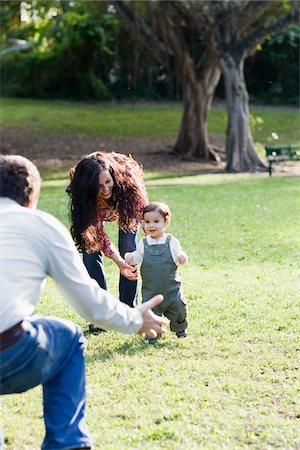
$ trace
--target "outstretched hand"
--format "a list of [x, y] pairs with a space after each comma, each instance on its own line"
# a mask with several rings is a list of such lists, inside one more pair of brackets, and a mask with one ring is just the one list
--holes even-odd
[[137, 307], [140, 311], [143, 317], [144, 322], [141, 328], [138, 333], [142, 336], [146, 334], [152, 338], [156, 338], [158, 334], [165, 334], [167, 331], [165, 327], [169, 321], [153, 313], [152, 309], [156, 306], [162, 302], [164, 297], [161, 295], [156, 295], [148, 301]]
[[126, 278], [131, 281], [134, 281], [138, 279], [138, 267], [137, 265], [133, 266], [125, 262], [121, 265], [123, 266], [119, 266], [120, 270], [120, 273]]

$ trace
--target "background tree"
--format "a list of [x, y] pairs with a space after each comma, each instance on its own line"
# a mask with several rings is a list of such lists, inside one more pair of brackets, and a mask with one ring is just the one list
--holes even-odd
[[[13, 0], [0, 2], [1, 40], [2, 49], [1, 72], [1, 96], [18, 96], [40, 98], [66, 98], [104, 100], [121, 98], [133, 101], [139, 98], [170, 99], [183, 100], [184, 108], [181, 125], [174, 150], [180, 157], [201, 159], [218, 158], [217, 149], [209, 144], [207, 128], [207, 116], [222, 67], [223, 77], [217, 88], [218, 94], [226, 89], [228, 110], [227, 151], [228, 160], [227, 169], [234, 171], [264, 169], [255, 152], [248, 121], [248, 94], [244, 77], [244, 62], [246, 80], [252, 94], [252, 101], [299, 102], [299, 48], [300, 26], [296, 24], [285, 29], [279, 34], [274, 34], [297, 16], [299, 3], [285, 0], [263, 1], [232, 0], [206, 1], [118, 1], [112, 2], [127, 20], [123, 21], [109, 2], [101, 1], [78, 2], [61, 0], [35, 0], [23, 2]], [[11, 40], [15, 41], [13, 53]], [[126, 30], [125, 23], [131, 25]], [[260, 50], [256, 56], [255, 49]]]
[[[215, 89], [220, 77], [220, 68], [223, 73], [228, 111], [228, 121], [226, 145], [227, 171], [247, 171], [265, 170], [264, 165], [256, 154], [249, 125], [249, 116], [248, 95], [244, 75], [244, 66], [245, 58], [254, 52], [257, 45], [262, 43], [268, 36], [277, 33], [289, 24], [297, 20], [299, 14], [298, 1], [254, 1], [249, 0], [187, 1], [165, 1], [151, 2], [151, 7], [144, 8], [143, 15], [136, 12], [137, 2], [125, 2], [121, 0], [115, 0], [111, 2], [131, 27], [138, 28], [137, 37], [158, 60], [174, 73], [182, 88], [184, 104], [184, 112], [178, 138], [174, 149], [177, 154], [198, 158], [207, 158], [213, 151], [208, 141], [206, 123], [207, 115]], [[201, 45], [200, 53], [195, 51], [195, 42]]]
[[184, 109], [180, 129], [174, 151], [182, 157], [190, 159], [207, 159], [212, 157], [220, 161], [220, 157], [209, 142], [207, 127], [207, 117], [215, 89], [219, 81], [221, 72], [214, 55], [205, 48], [203, 41], [194, 31], [194, 27], [189, 28], [187, 24], [172, 6], [172, 2], [125, 2], [116, 0], [111, 2], [117, 10], [129, 25], [138, 40], [143, 44], [156, 60], [167, 68], [174, 76], [181, 88], [183, 97]]
[[[244, 65], [246, 57], [254, 52], [257, 45], [262, 43], [267, 37], [278, 32], [297, 19], [299, 12], [299, 2], [273, 1], [232, 1], [222, 0], [213, 2], [191, 2], [189, 9], [185, 8], [185, 12], [189, 19], [196, 21], [197, 25], [201, 23], [202, 29], [213, 30], [211, 38], [213, 52], [217, 55], [224, 79], [228, 114], [228, 120], [226, 146], [227, 162], [227, 171], [253, 171], [262, 169], [265, 167], [256, 154], [249, 124], [249, 108], [248, 94], [244, 74]], [[182, 13], [182, 2], [174, 2], [175, 7], [179, 6]]]

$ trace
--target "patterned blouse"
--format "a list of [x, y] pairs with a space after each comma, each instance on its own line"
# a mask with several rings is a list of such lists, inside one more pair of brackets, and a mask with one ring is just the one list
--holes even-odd
[[[85, 241], [85, 247], [86, 252], [91, 253], [99, 251], [103, 252], [105, 256], [109, 257], [115, 252], [115, 248], [113, 244], [105, 232], [104, 227], [104, 222], [111, 222], [119, 220], [119, 214], [117, 210], [103, 205], [99, 204], [97, 208], [97, 221], [95, 225], [92, 230], [89, 228], [82, 233], [82, 235]], [[142, 214], [144, 207], [148, 204], [147, 194], [145, 193], [144, 199], [143, 203], [137, 201], [136, 208], [136, 219], [142, 224]], [[92, 232], [95, 237], [97, 238], [92, 240], [97, 242], [97, 247], [91, 243], [90, 237]], [[133, 228], [133, 232], [137, 230], [137, 226]], [[120, 223], [118, 228], [121, 228]]]

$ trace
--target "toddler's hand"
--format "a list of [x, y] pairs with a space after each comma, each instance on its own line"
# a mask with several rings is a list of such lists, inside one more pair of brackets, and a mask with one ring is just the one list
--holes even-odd
[[134, 263], [134, 257], [132, 255], [128, 254], [125, 255], [125, 260], [126, 264], [133, 265]]
[[177, 257], [178, 261], [178, 263], [183, 265], [188, 263], [188, 259], [187, 255], [183, 254], [179, 254]]

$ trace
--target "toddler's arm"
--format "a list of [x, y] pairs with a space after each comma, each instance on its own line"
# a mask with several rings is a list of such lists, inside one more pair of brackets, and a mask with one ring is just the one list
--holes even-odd
[[124, 258], [126, 263], [130, 265], [134, 265], [138, 264], [139, 261], [140, 263], [140, 259], [137, 251], [133, 251], [135, 252], [129, 252], [125, 253]]
[[143, 258], [144, 248], [142, 240], [139, 241], [136, 251], [130, 252], [125, 253], [124, 258], [126, 263], [131, 265], [135, 265], [141, 262]]
[[181, 253], [177, 255], [177, 259], [178, 263], [183, 265], [188, 263], [188, 258], [187, 254], [183, 251], [181, 251]]
[[186, 253], [181, 249], [181, 246], [179, 240], [173, 236], [172, 235], [171, 244], [171, 248], [175, 264], [187, 264], [188, 262], [188, 257]]

